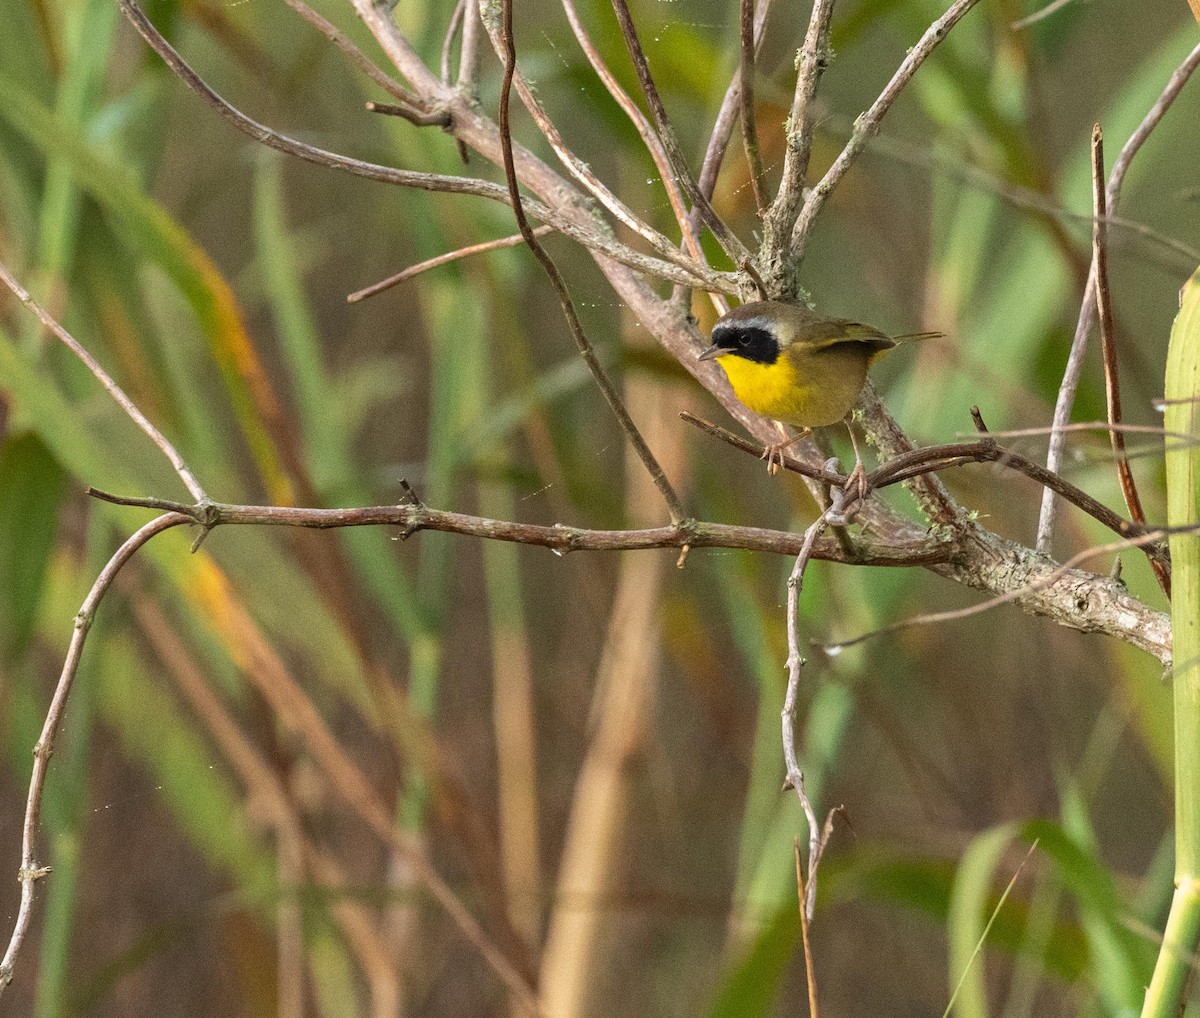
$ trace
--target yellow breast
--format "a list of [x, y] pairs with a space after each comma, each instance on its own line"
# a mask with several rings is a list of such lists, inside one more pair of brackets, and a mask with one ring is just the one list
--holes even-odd
[[864, 383], [870, 354], [856, 344], [842, 344], [815, 352], [801, 347], [792, 347], [784, 351], [773, 364], [764, 364], [733, 355], [719, 357], [718, 362], [724, 370], [738, 399], [756, 413], [798, 427], [821, 427], [839, 422], [852, 408]]

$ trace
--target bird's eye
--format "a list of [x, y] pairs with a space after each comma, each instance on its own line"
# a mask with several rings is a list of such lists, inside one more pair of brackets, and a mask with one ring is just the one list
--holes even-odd
[[745, 326], [726, 326], [714, 331], [713, 339], [723, 347], [734, 351], [743, 358], [763, 364], [773, 364], [779, 356], [778, 341], [770, 330], [760, 326], [747, 325]]

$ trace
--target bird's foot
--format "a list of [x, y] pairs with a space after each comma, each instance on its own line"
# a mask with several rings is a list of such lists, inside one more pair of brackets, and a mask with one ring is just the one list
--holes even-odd
[[856, 464], [849, 476], [843, 490], [847, 495], [855, 498], [860, 502], [865, 501], [870, 489], [865, 468], [861, 459], [856, 458]]
[[804, 428], [794, 436], [786, 437], [783, 441], [765, 446], [760, 458], [766, 461], [769, 475], [774, 476], [782, 470], [784, 463], [784, 454], [786, 450], [796, 443], [809, 436], [812, 432], [812, 428]]

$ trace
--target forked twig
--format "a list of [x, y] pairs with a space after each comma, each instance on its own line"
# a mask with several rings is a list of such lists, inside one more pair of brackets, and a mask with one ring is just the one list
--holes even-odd
[[[562, 0], [563, 8], [576, 39], [597, 76], [634, 126], [656, 166], [673, 213], [680, 228], [684, 247], [697, 262], [705, 259], [697, 234], [698, 225], [693, 222], [685, 205], [682, 193], [676, 181], [670, 159], [653, 126], [623, 88], [605, 63], [586, 31], [573, 0]], [[718, 311], [724, 310], [718, 303]], [[713, 295], [714, 303], [719, 299]]]
[[[633, 212], [568, 145], [541, 102], [518, 68], [514, 68], [512, 73], [514, 86], [521, 101], [560, 162], [575, 179], [607, 210], [621, 223], [646, 241], [662, 256], [672, 261], [683, 269], [695, 272], [698, 267], [697, 260], [682, 253], [673, 242]], [[485, 25], [497, 55], [504, 59], [504, 42], [501, 31], [495, 23], [490, 22]]]
[[811, 945], [809, 915], [806, 905], [806, 890], [799, 838], [794, 839], [794, 856], [797, 884], [800, 926], [804, 958], [809, 1009], [809, 1018], [819, 1018], [818, 995], [815, 976], [815, 968]]
[[[992, 435], [981, 429], [988, 436], [978, 441], [915, 448], [887, 459], [867, 475], [868, 490], [881, 489], [900, 482], [944, 470], [976, 463], [994, 463], [1022, 474], [1065, 498], [1113, 532], [1124, 538], [1139, 538], [1150, 531], [1144, 524], [1126, 520], [1087, 492], [1037, 463], [997, 444]], [[743, 452], [762, 458], [765, 446], [743, 438], [687, 412], [680, 413], [682, 419]], [[848, 482], [845, 476], [785, 455], [783, 465], [785, 469], [833, 487], [842, 487]], [[1170, 564], [1165, 545], [1155, 542], [1145, 546], [1147, 555], [1154, 561]]]
[[[726, 150], [732, 135], [733, 126], [741, 104], [742, 73], [740, 60], [739, 65], [724, 95], [711, 131], [697, 180], [697, 186], [702, 194], [711, 200]], [[761, 47], [771, 0], [758, 0], [753, 24], [755, 57]], [[702, 221], [701, 212], [697, 206], [688, 214], [694, 229], [698, 228]]]
[[979, 0], [955, 0], [943, 15], [931, 24], [916, 44], [912, 47], [892, 78], [866, 112], [857, 119], [850, 139], [822, 179], [813, 187], [804, 201], [791, 234], [790, 255], [796, 260], [802, 256], [811, 228], [828, 197], [861, 153], [895, 100], [936, 47], [955, 25], [968, 13]]
[[442, 82], [448, 86], [451, 82], [451, 66], [453, 47], [454, 42], [462, 28], [463, 24], [464, 14], [471, 0], [457, 0], [455, 7], [447, 27], [443, 43], [439, 68]]

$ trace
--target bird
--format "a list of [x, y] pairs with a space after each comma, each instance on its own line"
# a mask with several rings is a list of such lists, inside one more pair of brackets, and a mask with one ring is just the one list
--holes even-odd
[[[774, 474], [782, 467], [784, 450], [816, 429], [845, 421], [858, 399], [871, 365], [901, 342], [936, 337], [941, 333], [914, 333], [895, 337], [853, 320], [824, 317], [797, 302], [774, 299], [745, 303], [723, 315], [713, 326], [710, 346], [698, 355], [699, 360], [716, 360], [726, 374], [736, 397], [752, 411], [777, 422], [783, 440], [764, 449], [769, 473]], [[853, 431], [846, 421], [857, 462], [850, 479], [858, 481], [860, 498], [866, 495], [865, 474]], [[788, 439], [784, 424], [801, 429], [800, 433]]]

